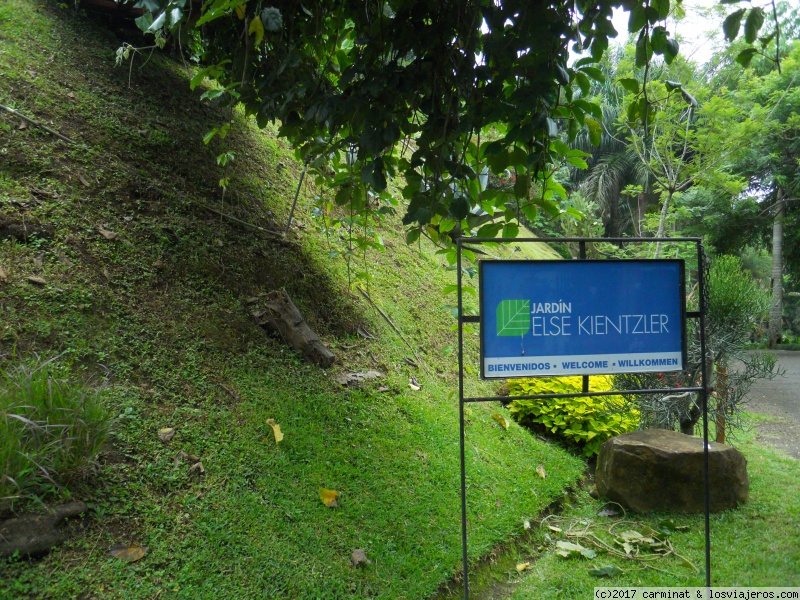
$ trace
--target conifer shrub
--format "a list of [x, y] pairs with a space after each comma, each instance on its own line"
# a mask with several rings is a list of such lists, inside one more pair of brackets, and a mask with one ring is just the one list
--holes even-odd
[[[563, 439], [567, 444], [579, 448], [586, 457], [597, 455], [602, 444], [611, 437], [634, 430], [639, 422], [639, 413], [622, 395], [584, 397], [513, 400], [507, 407], [516, 421], [535, 430], [544, 430]], [[509, 380], [507, 384], [510, 396], [525, 395], [578, 393], [582, 391], [582, 376], [527, 378]], [[613, 377], [600, 375], [590, 377], [590, 391], [605, 391], [613, 389]]]

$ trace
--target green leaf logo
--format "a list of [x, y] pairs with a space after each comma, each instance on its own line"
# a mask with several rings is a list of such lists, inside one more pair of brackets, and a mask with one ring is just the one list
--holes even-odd
[[521, 336], [526, 334], [530, 329], [530, 300], [504, 300], [498, 304], [496, 313], [497, 321], [497, 336]]

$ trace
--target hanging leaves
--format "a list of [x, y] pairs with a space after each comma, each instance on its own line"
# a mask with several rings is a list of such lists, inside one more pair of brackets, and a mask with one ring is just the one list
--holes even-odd
[[270, 426], [272, 428], [276, 444], [279, 444], [284, 438], [284, 434], [281, 432], [280, 425], [275, 422], [274, 419], [271, 418], [266, 421]]
[[248, 30], [248, 34], [256, 36], [254, 42], [256, 47], [259, 47], [263, 41], [264, 37], [264, 26], [261, 19], [255, 18], [251, 20]]
[[747, 9], [742, 8], [734, 12], [727, 16], [723, 23], [723, 31], [726, 40], [733, 41], [738, 36], [742, 19]]
[[339, 493], [334, 490], [320, 488], [319, 493], [320, 498], [324, 505], [330, 508], [338, 507]]
[[283, 25], [283, 18], [279, 9], [275, 7], [265, 7], [261, 13], [261, 20], [263, 24], [263, 29], [269, 32], [276, 32], [280, 31]]

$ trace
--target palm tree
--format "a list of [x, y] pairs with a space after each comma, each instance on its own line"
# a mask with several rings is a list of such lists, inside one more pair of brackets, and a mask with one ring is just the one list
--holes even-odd
[[[575, 140], [574, 147], [591, 154], [588, 170], [573, 169], [571, 174], [573, 182], [583, 196], [600, 206], [606, 237], [618, 237], [627, 230], [637, 236], [642, 236], [641, 224], [647, 206], [654, 200], [650, 198], [651, 186], [650, 174], [623, 135], [618, 125], [623, 103], [613, 85], [605, 85], [600, 91], [603, 97], [602, 109], [603, 113], [601, 141], [598, 146], [590, 145], [587, 131], [582, 131]], [[634, 204], [632, 196], [623, 193], [627, 186], [638, 186]]]

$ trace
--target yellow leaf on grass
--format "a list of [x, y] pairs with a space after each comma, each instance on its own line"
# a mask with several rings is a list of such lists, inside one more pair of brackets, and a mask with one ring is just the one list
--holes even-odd
[[497, 413], [493, 414], [492, 413], [492, 418], [498, 422], [506, 431], [509, 427], [509, 423], [507, 419], [503, 416]]
[[544, 480], [547, 476], [544, 466], [540, 464], [536, 467], [536, 471], [539, 476]]
[[273, 431], [276, 443], [280, 443], [284, 438], [284, 434], [281, 432], [280, 425], [275, 422], [274, 419], [271, 418], [266, 421], [271, 427]]
[[255, 34], [255, 44], [257, 48], [262, 43], [264, 36], [264, 31], [263, 24], [260, 17], [256, 15], [252, 20], [248, 29], [248, 34]]
[[528, 562], [524, 562], [526, 563], [521, 563], [516, 565], [516, 567], [517, 571], [521, 573], [522, 572], [530, 568], [530, 563]]
[[114, 545], [109, 551], [110, 555], [127, 562], [135, 562], [144, 557], [148, 550], [148, 548], [134, 544], [129, 546], [123, 545]]
[[337, 507], [339, 495], [337, 491], [320, 488], [319, 493], [321, 501], [328, 507]]

